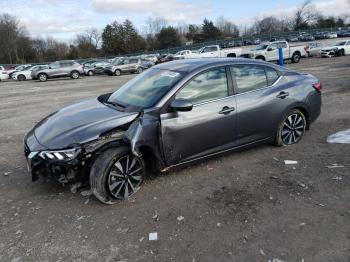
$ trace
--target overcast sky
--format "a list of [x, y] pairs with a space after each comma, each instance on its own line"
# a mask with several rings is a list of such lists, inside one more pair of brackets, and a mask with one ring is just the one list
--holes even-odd
[[[162, 16], [167, 19], [170, 23], [176, 25], [179, 23], [201, 23], [205, 16], [206, 17], [215, 21], [218, 16], [222, 16], [238, 25], [251, 24], [255, 17], [262, 17], [270, 15], [275, 15], [279, 16], [291, 14], [304, 0], [250, 0], [246, 2], [239, 0], [164, 0], [0, 0], [0, 13], [8, 13], [17, 17], [32, 36], [53, 36], [63, 40], [68, 40], [74, 37], [75, 34], [84, 31], [88, 28], [95, 27], [101, 29], [107, 24], [115, 20], [121, 21], [127, 18], [133, 21], [138, 29], [140, 30], [144, 27], [144, 23], [149, 16]], [[327, 15], [337, 15], [350, 14], [350, 0], [314, 0], [313, 3], [316, 9]]]

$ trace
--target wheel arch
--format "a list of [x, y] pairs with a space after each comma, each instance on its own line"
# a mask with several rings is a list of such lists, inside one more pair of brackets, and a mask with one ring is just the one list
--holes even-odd
[[255, 59], [260, 60], [266, 61], [266, 59], [263, 55], [259, 55], [255, 57]]
[[233, 58], [237, 57], [236, 53], [230, 53], [226, 55], [228, 56], [226, 57], [235, 57]]

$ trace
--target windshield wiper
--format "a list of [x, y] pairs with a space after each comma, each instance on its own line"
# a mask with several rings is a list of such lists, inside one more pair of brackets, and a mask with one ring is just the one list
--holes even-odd
[[116, 107], [118, 107], [124, 109], [126, 108], [126, 106], [116, 102], [112, 101], [106, 101], [106, 103], [110, 104]]

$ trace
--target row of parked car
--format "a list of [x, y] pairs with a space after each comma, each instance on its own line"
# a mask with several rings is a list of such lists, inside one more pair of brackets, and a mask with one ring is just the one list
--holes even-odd
[[156, 64], [163, 63], [173, 60], [195, 58], [241, 57], [273, 62], [279, 59], [278, 49], [282, 47], [284, 59], [289, 59], [294, 63], [298, 63], [301, 58], [311, 56], [321, 56], [326, 57], [350, 55], [350, 39], [346, 39], [337, 42], [329, 46], [324, 46], [319, 42], [310, 42], [305, 44], [291, 46], [288, 41], [274, 41], [260, 44], [248, 51], [242, 51], [242, 48], [233, 47], [229, 48], [223, 48], [219, 45], [204, 46], [198, 50], [182, 50], [174, 54], [162, 54], [142, 55], [135, 57], [118, 57], [111, 60], [93, 59], [86, 61], [59, 61], [49, 64], [37, 64], [33, 65], [29, 64], [16, 66], [6, 69], [0, 65], [0, 81], [6, 79], [11, 79], [21, 81], [33, 79], [37, 79], [43, 82], [51, 78], [66, 77], [70, 77], [77, 80], [81, 75], [91, 76], [96, 74], [119, 75], [126, 73], [140, 73]]
[[29, 80], [38, 80], [44, 82], [51, 78], [70, 77], [73, 79], [77, 79], [82, 75], [91, 76], [97, 74], [120, 75], [123, 73], [140, 73], [144, 70], [149, 68], [158, 62], [158, 58], [155, 56], [145, 56], [141, 57], [120, 57], [110, 60], [91, 60], [83, 62], [75, 61], [57, 61], [50, 64], [36, 64], [34, 65], [30, 64], [20, 65], [8, 68], [7, 69], [0, 65], [0, 80], [11, 79], [20, 81]]
[[[313, 34], [312, 34], [305, 32], [301, 32], [298, 34], [292, 34], [285, 36], [276, 36], [272, 35], [269, 40], [271, 42], [279, 41], [298, 42], [307, 42], [316, 40], [327, 39], [331, 39], [339, 37], [350, 37], [350, 30], [340, 30], [338, 31], [327, 31], [317, 32]], [[220, 48], [238, 47], [252, 45], [258, 45], [262, 42], [260, 38], [253, 38], [249, 39], [240, 39], [234, 40], [220, 44]]]

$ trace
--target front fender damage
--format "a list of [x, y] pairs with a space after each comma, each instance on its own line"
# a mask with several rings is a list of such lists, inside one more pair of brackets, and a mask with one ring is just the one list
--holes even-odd
[[97, 157], [108, 148], [123, 146], [127, 146], [135, 156], [144, 158], [146, 162], [151, 161], [152, 166], [160, 170], [164, 167], [164, 164], [161, 152], [161, 141], [159, 129], [160, 125], [159, 118], [156, 113], [140, 113], [132, 122], [100, 134], [98, 138], [83, 144], [72, 145], [73, 148], [79, 148], [79, 153], [74, 159], [62, 160], [42, 159], [39, 155], [34, 159], [36, 163], [32, 173], [35, 181], [39, 176], [46, 176], [48, 175], [57, 177], [59, 182], [64, 184], [87, 178], [89, 177], [91, 167]]
[[[161, 147], [160, 124], [158, 114], [154, 112], [148, 113], [142, 113], [130, 126], [124, 135], [125, 140], [127, 141], [133, 154], [138, 157], [143, 157], [147, 159], [152, 158], [155, 162], [157, 168], [162, 169], [164, 166]], [[153, 155], [149, 155], [151, 151]]]

